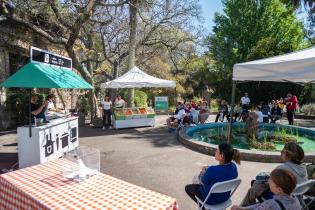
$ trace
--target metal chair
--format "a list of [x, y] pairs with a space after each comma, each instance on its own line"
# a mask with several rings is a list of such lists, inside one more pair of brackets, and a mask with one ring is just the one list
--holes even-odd
[[[198, 205], [198, 209], [200, 210], [204, 209], [209, 210], [220, 210], [225, 209], [232, 205], [231, 197], [236, 190], [239, 185], [240, 185], [241, 181], [241, 179], [237, 178], [235, 179], [234, 179], [222, 182], [218, 182], [213, 185], [210, 190], [207, 196], [203, 201], [199, 198], [196, 196], [197, 201]], [[224, 193], [226, 192], [230, 192], [230, 196], [228, 200], [224, 202], [218, 204], [212, 205], [207, 204], [206, 202], [210, 196], [211, 194], [218, 193]]]
[[298, 198], [303, 209], [308, 210], [308, 207], [312, 202], [314, 198], [309, 196], [306, 196], [312, 200], [306, 204], [304, 200], [303, 199], [305, 193], [315, 184], [315, 180], [308, 180], [300, 184], [298, 184], [292, 194]]

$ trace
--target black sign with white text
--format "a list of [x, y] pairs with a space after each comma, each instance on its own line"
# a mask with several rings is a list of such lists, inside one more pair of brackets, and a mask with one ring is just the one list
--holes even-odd
[[50, 64], [67, 68], [72, 69], [72, 59], [55, 54], [50, 52], [33, 47], [32, 46], [30, 50], [31, 56], [31, 62], [38, 62]]

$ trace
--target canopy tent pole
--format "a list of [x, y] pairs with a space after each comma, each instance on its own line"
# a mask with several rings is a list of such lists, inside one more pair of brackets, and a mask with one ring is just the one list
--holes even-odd
[[32, 90], [30, 87], [29, 96], [29, 136], [31, 139], [32, 135], [32, 130], [31, 127], [32, 129], [31, 116], [31, 100], [32, 94]]
[[230, 144], [232, 140], [232, 129], [233, 117], [234, 113], [235, 99], [236, 82], [237, 81], [233, 81], [232, 84], [232, 90], [231, 105], [230, 117], [229, 126], [228, 140], [228, 144]]

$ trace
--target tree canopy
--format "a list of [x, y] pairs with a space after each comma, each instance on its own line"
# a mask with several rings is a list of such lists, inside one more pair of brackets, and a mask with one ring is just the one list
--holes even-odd
[[[224, 14], [216, 14], [214, 19], [215, 25], [212, 33], [207, 39], [207, 44], [209, 48], [209, 53], [213, 58], [216, 64], [211, 66], [212, 69], [208, 69], [208, 74], [217, 79], [209, 85], [214, 86], [217, 96], [226, 99], [230, 99], [232, 69], [234, 64], [291, 52], [308, 46], [304, 39], [305, 35], [303, 25], [296, 17], [293, 9], [286, 6], [278, 0], [224, 0]], [[247, 91], [257, 103], [261, 100], [269, 100], [273, 97], [278, 97], [284, 94], [288, 89], [283, 88], [279, 90], [281, 84], [257, 82], [255, 83], [243, 84], [239, 86], [239, 91]], [[273, 90], [279, 91], [276, 95], [268, 94]], [[288, 85], [295, 90], [301, 90], [297, 86]]]
[[[90, 92], [89, 101], [95, 109], [99, 88], [99, 83], [116, 78], [128, 70], [128, 56], [131, 50], [130, 46], [135, 49], [133, 63], [143, 69], [148, 73], [162, 78], [176, 80], [178, 85], [175, 91], [163, 90], [145, 90], [149, 95], [156, 94], [171, 94], [176, 101], [176, 96], [189, 97], [200, 96], [202, 91], [206, 86], [214, 90], [214, 97], [230, 100], [233, 64], [283, 54], [309, 46], [311, 38], [307, 39], [310, 32], [306, 30], [303, 24], [297, 17], [297, 9], [306, 4], [309, 13], [313, 14], [314, 2], [304, 0], [305, 4], [292, 0], [222, 0], [224, 9], [222, 14], [216, 13], [214, 19], [215, 25], [212, 33], [207, 36], [202, 43], [198, 42], [202, 37], [202, 29], [198, 25], [200, 18], [200, 6], [196, 0], [88, 0], [77, 1], [67, 0], [62, 1], [56, 0], [39, 1], [33, 0], [5, 0], [0, 3], [1, 27], [5, 27], [4, 22], [19, 26], [41, 37], [50, 43], [64, 50], [73, 60], [73, 65], [88, 82], [95, 86], [95, 92]], [[279, 84], [262, 82], [238, 84], [238, 94], [243, 91], [248, 91], [254, 101], [268, 100], [272, 97], [283, 96], [287, 90], [302, 95], [307, 95], [312, 89], [289, 84]], [[207, 49], [203, 52], [197, 52], [200, 44]], [[137, 17], [136, 26], [130, 30], [133, 25], [133, 17]], [[137, 6], [135, 12], [131, 18], [132, 6]], [[96, 114], [92, 108], [91, 116]], [[41, 45], [35, 41], [33, 45]]]

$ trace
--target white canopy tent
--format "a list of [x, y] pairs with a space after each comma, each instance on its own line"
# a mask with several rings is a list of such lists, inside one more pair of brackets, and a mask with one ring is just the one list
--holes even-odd
[[[231, 116], [233, 116], [235, 97], [236, 81], [270, 81], [281, 82], [306, 83], [315, 83], [315, 46], [310, 48], [294, 52], [287, 54], [259, 60], [248, 62], [243, 63], [235, 64], [233, 68], [233, 74], [232, 101]], [[229, 141], [231, 140], [232, 130], [232, 120], [230, 120]]]
[[149, 75], [142, 71], [138, 68], [135, 66], [126, 73], [123, 75], [111, 81], [104, 83], [101, 84], [101, 88], [141, 88], [145, 87], [170, 88], [174, 88], [176, 87], [176, 83], [175, 81], [160, 79]]
[[235, 64], [233, 68], [233, 81], [274, 81], [283, 82], [306, 83], [315, 83], [315, 47], [314, 47], [291, 53], [270, 58], [264, 59], [243, 63]]

